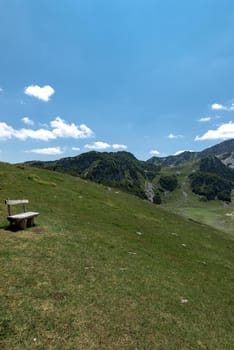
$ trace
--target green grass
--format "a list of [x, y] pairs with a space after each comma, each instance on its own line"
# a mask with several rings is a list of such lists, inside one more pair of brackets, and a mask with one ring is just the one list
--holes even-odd
[[[0, 164], [1, 196], [0, 212], [1, 216], [0, 243], [0, 350], [39, 349], [154, 349], [158, 350], [233, 349], [234, 304], [233, 299], [234, 277], [234, 237], [201, 224], [189, 221], [147, 202], [113, 189], [65, 175], [37, 169]], [[4, 199], [8, 197], [12, 199], [25, 198], [30, 200], [28, 209], [41, 212], [36, 220], [37, 226], [24, 231], [12, 232], [7, 230], [6, 209]]]
[[177, 173], [179, 185], [177, 189], [172, 192], [167, 191], [164, 195], [162, 207], [170, 212], [173, 212], [180, 215], [185, 218], [194, 220], [203, 223], [212, 227], [226, 232], [230, 234], [234, 234], [234, 190], [232, 197], [232, 202], [228, 204], [218, 200], [213, 200], [205, 202], [197, 195], [192, 192], [190, 186], [190, 182], [188, 177], [194, 169], [194, 163], [189, 162], [181, 166], [170, 168], [162, 168], [162, 175], [171, 175]]

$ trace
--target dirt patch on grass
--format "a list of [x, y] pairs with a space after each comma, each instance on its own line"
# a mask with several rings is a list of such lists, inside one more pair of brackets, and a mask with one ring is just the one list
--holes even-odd
[[42, 227], [35, 227], [32, 229], [32, 233], [39, 234], [44, 234], [48, 232], [46, 228]]

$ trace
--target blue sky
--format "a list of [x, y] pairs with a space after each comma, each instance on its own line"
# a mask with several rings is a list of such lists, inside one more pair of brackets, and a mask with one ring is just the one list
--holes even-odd
[[79, 154], [90, 150], [107, 151], [127, 150], [140, 159], [148, 159], [153, 155], [166, 156], [185, 150], [199, 151], [234, 136], [234, 2], [227, 0], [195, 0], [163, 0], [46, 0], [0, 0], [0, 160], [12, 163], [35, 159], [50, 160]]

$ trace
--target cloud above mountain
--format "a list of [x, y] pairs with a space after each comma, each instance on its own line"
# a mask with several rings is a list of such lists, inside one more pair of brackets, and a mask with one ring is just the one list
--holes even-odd
[[151, 149], [150, 154], [156, 156], [160, 155], [160, 152], [157, 150], [152, 150]]
[[58, 155], [64, 153], [64, 150], [60, 147], [50, 147], [48, 148], [44, 148], [34, 149], [29, 150], [31, 151], [26, 151], [28, 152], [37, 154], [50, 155]]
[[232, 122], [228, 123], [225, 123], [221, 125], [214, 130], [209, 130], [204, 134], [201, 136], [196, 136], [195, 141], [214, 140], [222, 140], [232, 138], [234, 138], [234, 123]]
[[167, 137], [170, 139], [178, 139], [184, 137], [181, 135], [176, 135], [172, 133], [169, 133]]
[[91, 144], [86, 144], [84, 147], [89, 150], [104, 150], [112, 148], [115, 150], [123, 150], [127, 149], [127, 146], [122, 144], [113, 144], [111, 145], [105, 142], [99, 141], [97, 141]]

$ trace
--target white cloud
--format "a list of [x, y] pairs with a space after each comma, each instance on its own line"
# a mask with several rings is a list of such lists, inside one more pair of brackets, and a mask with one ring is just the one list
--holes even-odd
[[123, 150], [127, 149], [127, 146], [122, 144], [113, 144], [112, 147], [114, 149], [125, 149]]
[[151, 150], [150, 153], [152, 155], [158, 155], [161, 153], [157, 150]]
[[234, 103], [231, 104], [231, 106], [226, 106], [222, 104], [216, 103], [215, 103], [211, 105], [211, 109], [214, 110], [219, 110], [230, 111], [234, 111]]
[[29, 152], [38, 154], [49, 155], [58, 155], [64, 153], [64, 150], [59, 147], [49, 147], [49, 148], [33, 149], [27, 152]]
[[[77, 126], [74, 124], [68, 124], [59, 117], [58, 117], [50, 123], [52, 130], [45, 129], [43, 128], [35, 130], [27, 128], [24, 128], [17, 130], [3, 122], [0, 122], [0, 139], [5, 140], [14, 137], [21, 140], [34, 139], [39, 140], [46, 141], [58, 138], [87, 138], [93, 136], [93, 131], [83, 124], [81, 126]], [[21, 120], [27, 123], [32, 122], [26, 117]]]
[[177, 151], [174, 155], [176, 155], [174, 156], [179, 155], [185, 152], [194, 152], [191, 150], [181, 150]]
[[113, 144], [111, 145], [107, 143], [99, 141], [98, 141], [91, 144], [87, 144], [84, 146], [86, 149], [95, 150], [101, 150], [113, 148], [114, 150], [125, 149], [123, 150], [127, 149], [127, 146], [122, 144]]
[[204, 117], [202, 118], [201, 118], [197, 121], [202, 122], [207, 122], [211, 121], [211, 117]]
[[176, 139], [184, 137], [181, 135], [175, 135], [172, 133], [171, 132], [168, 136], [168, 138], [172, 139]]
[[51, 96], [55, 93], [55, 90], [49, 85], [47, 85], [43, 87], [41, 87], [37, 85], [32, 85], [30, 86], [29, 86], [24, 89], [24, 93], [27, 95], [32, 96], [41, 100], [47, 102], [49, 101]]
[[176, 156], [181, 154], [186, 151], [184, 150], [180, 150], [175, 153], [173, 154]]
[[234, 123], [232, 122], [223, 124], [220, 126], [215, 130], [208, 130], [204, 135], [200, 136], [196, 136], [195, 141], [212, 140], [221, 139], [221, 140], [225, 139], [234, 138]]
[[100, 150], [107, 149], [111, 147], [112, 146], [107, 143], [99, 141], [96, 141], [98, 142], [94, 142], [93, 144], [87, 144], [84, 146], [86, 149], [93, 150]]
[[72, 138], [88, 138], [93, 136], [93, 134], [92, 130], [85, 125], [83, 124], [79, 126], [75, 125], [74, 123], [70, 124], [67, 124], [64, 120], [59, 117], [58, 117], [50, 123], [51, 127], [53, 128], [52, 130], [53, 134], [57, 137]]
[[23, 120], [21, 121], [27, 125], [34, 125], [34, 123], [31, 119], [27, 117], [24, 117], [20, 120]]
[[224, 105], [216, 103], [215, 103], [211, 105], [211, 109], [214, 110], [226, 110], [226, 107]]
[[56, 139], [56, 136], [51, 131], [44, 129], [33, 130], [31, 129], [23, 129], [25, 128], [18, 130], [14, 130], [13, 136], [19, 139], [24, 141], [28, 139], [29, 138], [38, 140], [47, 141], [52, 139]]
[[2, 140], [6, 140], [12, 138], [14, 134], [14, 129], [10, 126], [8, 125], [4, 122], [0, 122], [0, 139]]
[[80, 148], [78, 147], [72, 147], [72, 150], [75, 151], [80, 151]]

